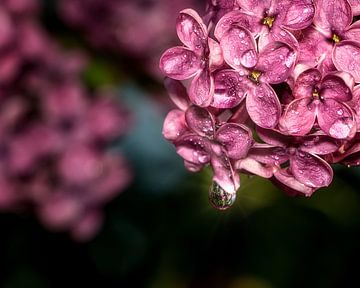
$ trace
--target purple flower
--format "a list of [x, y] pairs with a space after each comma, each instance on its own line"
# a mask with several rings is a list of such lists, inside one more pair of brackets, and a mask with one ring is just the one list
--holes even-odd
[[179, 46], [171, 48], [164, 52], [160, 60], [160, 68], [164, 74], [173, 79], [180, 80], [188, 79], [194, 77], [189, 88], [189, 96], [191, 101], [198, 106], [206, 107], [210, 105], [213, 99], [214, 87], [214, 81], [211, 72], [217, 67], [221, 65], [223, 61], [219, 44], [208, 36], [207, 28], [198, 14], [193, 9], [186, 9], [181, 12], [177, 20], [176, 29], [179, 38], [186, 47]]
[[346, 74], [333, 73], [322, 76], [319, 70], [314, 68], [303, 71], [297, 78], [293, 90], [293, 94], [295, 98], [286, 108], [280, 120], [280, 130], [292, 135], [305, 135], [309, 133], [313, 127], [316, 119], [321, 130], [331, 137], [339, 139], [352, 138], [356, 130], [356, 124], [353, 112], [349, 106], [345, 102], [352, 100], [352, 95], [353, 81], [351, 76]]
[[[170, 111], [164, 122], [163, 130], [163, 134], [165, 138], [173, 142], [179, 155], [185, 160], [185, 166], [192, 171], [198, 171], [203, 167], [211, 163], [214, 173], [213, 180], [219, 185], [228, 193], [234, 194], [240, 186], [240, 180], [238, 175], [234, 170], [232, 161], [245, 158], [253, 142], [251, 131], [244, 125], [233, 123], [228, 123], [221, 125], [221, 123], [215, 124], [215, 117], [207, 110], [203, 108], [195, 106], [188, 106], [185, 111], [179, 110], [174, 110]], [[182, 103], [177, 107], [185, 108], [183, 104], [184, 88], [176, 81], [168, 79], [167, 85], [171, 95], [177, 95], [177, 98], [173, 97], [175, 104]]]
[[238, 4], [242, 9], [239, 11], [233, 11], [223, 17], [218, 23], [216, 37], [221, 38], [223, 33], [233, 24], [238, 24], [246, 28], [254, 34], [254, 36], [260, 35], [259, 42], [259, 46], [262, 48], [267, 44], [274, 41], [281, 41], [293, 47], [297, 47], [297, 42], [293, 35], [288, 30], [301, 30], [311, 25], [315, 10], [314, 5], [312, 0], [298, 0], [294, 1], [288, 0], [278, 0], [272, 1], [268, 0], [264, 1], [250, 0], [237, 0]]
[[215, 73], [215, 90], [214, 101], [212, 105], [218, 108], [232, 108], [241, 102], [246, 95], [246, 104], [247, 110], [252, 120], [258, 125], [264, 128], [272, 128], [277, 125], [281, 112], [281, 108], [279, 100], [274, 90], [269, 84], [277, 84], [283, 82], [288, 78], [294, 67], [296, 59], [296, 51], [286, 44], [279, 42], [274, 42], [267, 45], [258, 53], [255, 40], [250, 32], [246, 29], [240, 26], [234, 25], [224, 34], [220, 40], [220, 45], [223, 51], [224, 61], [235, 70], [220, 70]]
[[[359, 40], [360, 34], [360, 22], [356, 22], [352, 24], [353, 15], [351, 6], [347, 0], [334, 0], [328, 1], [320, 0], [316, 0], [316, 13], [314, 19], [315, 29], [311, 28], [304, 32], [299, 40], [300, 46], [301, 62], [314, 66], [325, 61], [325, 67], [322, 71], [331, 71], [336, 69], [340, 71], [344, 71], [353, 75], [355, 82], [360, 83], [360, 44]], [[312, 57], [307, 57], [312, 54]]]
[[274, 167], [274, 178], [289, 189], [310, 196], [316, 190], [321, 187], [326, 187], [331, 183], [333, 176], [333, 172], [331, 166], [319, 156], [330, 154], [338, 150], [339, 145], [335, 140], [328, 136], [319, 133], [306, 136], [293, 138], [282, 134], [276, 131], [259, 128], [257, 130], [259, 137], [267, 144], [256, 144], [249, 152], [249, 156], [260, 162]]

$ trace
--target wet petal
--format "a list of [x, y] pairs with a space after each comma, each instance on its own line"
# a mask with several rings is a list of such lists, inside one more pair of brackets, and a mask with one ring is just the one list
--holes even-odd
[[170, 141], [175, 140], [181, 135], [188, 131], [188, 129], [185, 122], [185, 115], [184, 111], [179, 110], [175, 109], [175, 110], [170, 111], [167, 115], [164, 121], [163, 128], [162, 132], [165, 139], [170, 140]]
[[245, 28], [250, 31], [255, 38], [260, 32], [262, 27], [261, 23], [261, 19], [257, 16], [245, 13], [238, 10], [236, 10], [228, 13], [221, 18], [217, 24], [215, 28], [214, 35], [220, 41], [223, 36], [231, 27], [236, 26], [240, 26]]
[[203, 53], [204, 48], [207, 44], [207, 29], [201, 18], [195, 10], [191, 9], [186, 9], [181, 11], [177, 19], [176, 23], [176, 27], [177, 33], [179, 38], [182, 42], [184, 44], [197, 54], [200, 55]]
[[213, 137], [215, 129], [215, 122], [213, 117], [209, 111], [203, 108], [195, 106], [190, 106], [186, 111], [185, 116], [186, 122], [189, 128], [191, 129], [200, 136]]
[[238, 124], [232, 123], [227, 123], [219, 128], [215, 135], [215, 139], [221, 144], [222, 144], [226, 151], [229, 158], [236, 159], [240, 159], [246, 157], [249, 150], [253, 143], [252, 134], [250, 130], [246, 126]]
[[318, 155], [324, 155], [335, 152], [339, 149], [340, 143], [331, 137], [326, 135], [321, 135], [317, 134], [319, 135], [310, 135], [303, 138], [303, 142], [302, 143], [299, 147], [299, 149], [305, 152], [306, 152]]
[[268, 129], [264, 129], [260, 127], [256, 127], [256, 131], [258, 136], [266, 143], [270, 145], [282, 147], [287, 147], [293, 140], [291, 136], [286, 135], [282, 134], [278, 131]]
[[[348, 29], [345, 33], [344, 38], [347, 40], [359, 41], [360, 37], [360, 20], [359, 20], [355, 22], [354, 22]], [[360, 13], [360, 8], [359, 11]], [[360, 4], [359, 5], [360, 7]]]
[[334, 99], [341, 102], [346, 102], [351, 100], [352, 98], [352, 93], [351, 91], [353, 87], [352, 83], [350, 83], [351, 87], [348, 86], [342, 78], [337, 76], [333, 74], [327, 74], [322, 81], [320, 93], [321, 97], [325, 98], [326, 99]]
[[256, 144], [256, 146], [252, 147], [249, 152], [248, 157], [252, 158], [261, 163], [272, 166], [279, 166], [279, 165], [284, 163], [289, 160], [289, 156], [286, 149], [282, 147], [274, 146], [266, 144]]
[[266, 30], [261, 33], [259, 39], [259, 51], [261, 51], [269, 44], [273, 42], [280, 42], [284, 43], [288, 45], [294, 49], [298, 49], [299, 45], [298, 41], [292, 33], [280, 27], [274, 27], [270, 30]]
[[194, 134], [190, 134], [181, 137], [174, 143], [176, 147], [177, 153], [185, 160], [192, 163], [202, 165], [206, 164], [210, 162], [211, 154], [210, 156], [211, 147], [209, 141], [205, 138]]
[[204, 164], [197, 164], [184, 160], [184, 165], [187, 170], [194, 173], [201, 171], [204, 166]]
[[268, 45], [260, 52], [259, 56], [258, 63], [255, 68], [263, 73], [260, 80], [272, 84], [277, 84], [283, 82], [288, 78], [294, 67], [297, 55], [295, 51], [291, 47], [284, 43], [278, 42], [273, 42]]
[[290, 5], [286, 12], [286, 14], [282, 22], [283, 26], [289, 29], [296, 30], [301, 30], [307, 27], [312, 23], [315, 12], [315, 8], [312, 0], [293, 0]]
[[240, 178], [238, 174], [234, 171], [233, 167], [226, 154], [220, 145], [213, 144], [212, 147], [213, 153], [211, 159], [211, 165], [214, 172], [213, 181], [214, 181], [223, 188], [226, 192], [231, 193], [235, 193], [240, 186]]
[[259, 85], [255, 85], [251, 87], [246, 98], [246, 105], [248, 113], [251, 118], [255, 124], [263, 128], [274, 128], [277, 124], [280, 117], [281, 112], [281, 108], [279, 100], [275, 92], [271, 86], [265, 83], [260, 83]]
[[319, 157], [299, 150], [291, 157], [290, 162], [290, 168], [295, 178], [300, 182], [307, 186], [315, 188], [326, 187], [331, 183], [333, 176], [333, 171], [330, 165], [325, 161]]
[[199, 106], [203, 107], [207, 107], [208, 106], [212, 103], [213, 99], [214, 91], [214, 82], [213, 78], [210, 74], [210, 72], [206, 70], [202, 70], [201, 73], [196, 76], [193, 80], [190, 86], [189, 91], [189, 97], [192, 103]]
[[224, 60], [233, 68], [237, 70], [242, 69], [243, 66], [249, 68], [254, 67], [257, 62], [257, 55], [255, 41], [250, 31], [239, 26], [232, 26], [223, 36], [220, 41], [221, 46], [223, 51]]
[[345, 104], [337, 101], [333, 99], [326, 99], [322, 103], [318, 105], [318, 115], [317, 117], [320, 128], [327, 134], [334, 138], [341, 139], [351, 138], [354, 134], [356, 129], [356, 124], [354, 120], [354, 116], [350, 108]]
[[298, 62], [306, 64], [310, 66], [310, 67], [314, 67], [320, 63], [325, 57], [331, 57], [332, 50], [333, 48], [333, 44], [327, 40], [325, 36], [317, 30], [312, 27], [310, 27], [300, 32], [297, 38], [299, 43], [299, 57]]
[[294, 87], [293, 92], [294, 97], [299, 99], [307, 97], [308, 98], [312, 97], [314, 90], [320, 83], [322, 77], [321, 72], [317, 69], [314, 68], [306, 70], [300, 74], [296, 80]]
[[159, 66], [161, 70], [165, 75], [169, 77], [177, 80], [181, 80], [188, 79], [194, 76], [199, 72], [201, 63], [197, 55], [192, 51], [183, 47], [173, 47], [164, 52], [160, 60], [160, 64]]
[[252, 14], [257, 15], [261, 17], [263, 16], [265, 11], [269, 9], [270, 9], [272, 0], [237, 0], [238, 4], [243, 10]]
[[353, 96], [352, 100], [348, 103], [351, 108], [355, 111], [355, 118], [357, 125], [357, 130], [359, 130], [360, 132], [360, 85], [359, 85], [355, 87], [353, 91]]
[[347, 0], [316, 0], [316, 13], [314, 19], [314, 24], [326, 33], [328, 37], [332, 36], [331, 34], [333, 30], [339, 33], [343, 32], [352, 22], [352, 12], [350, 4]]
[[336, 45], [333, 51], [333, 61], [336, 68], [340, 71], [344, 71], [350, 73], [354, 78], [356, 83], [360, 83], [360, 43], [353, 41], [342, 41]]
[[164, 85], [170, 98], [177, 107], [182, 110], [186, 110], [190, 105], [190, 104], [188, 96], [186, 89], [184, 86], [180, 81], [171, 79], [171, 78], [166, 77], [164, 81]]
[[263, 165], [254, 159], [250, 158], [246, 158], [244, 159], [238, 160], [235, 165], [236, 169], [239, 170], [243, 172], [247, 172], [265, 178], [271, 178], [273, 175], [273, 168], [271, 167], [267, 167]]
[[209, 57], [209, 66], [211, 70], [212, 71], [221, 66], [224, 62], [224, 61], [220, 44], [214, 40], [210, 38], [208, 38], [208, 43], [210, 52]]
[[287, 134], [296, 135], [305, 135], [310, 132], [314, 124], [316, 116], [316, 107], [314, 103], [311, 98], [303, 98], [301, 99], [296, 99], [287, 106], [279, 122], [279, 126], [280, 130]]
[[214, 76], [215, 89], [213, 102], [211, 105], [217, 108], [232, 108], [238, 105], [244, 98], [246, 94], [248, 87], [248, 79], [242, 76], [237, 72], [233, 70], [222, 70], [217, 72]]
[[316, 189], [305, 185], [297, 180], [295, 178], [287, 169], [283, 169], [276, 171], [274, 174], [274, 178], [271, 179], [273, 183], [279, 187], [291, 196], [295, 196], [299, 194], [303, 194], [308, 197], [311, 196]]

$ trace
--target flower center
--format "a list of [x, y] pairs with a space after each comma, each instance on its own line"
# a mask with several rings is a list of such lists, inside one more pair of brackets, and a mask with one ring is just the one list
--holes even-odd
[[332, 39], [335, 43], [339, 43], [341, 40], [340, 36], [338, 36], [338, 35], [334, 33], [332, 37]]
[[263, 17], [262, 24], [263, 24], [269, 27], [270, 29], [273, 25], [274, 20], [275, 22], [275, 17], [273, 16], [268, 16], [264, 18]]
[[250, 80], [256, 83], [260, 82], [258, 81], [260, 76], [261, 76], [262, 73], [259, 71], [254, 70], [254, 71], [251, 72], [248, 77], [249, 77]]
[[312, 94], [313, 98], [319, 98], [320, 96], [319, 91], [316, 89], [314, 89]]

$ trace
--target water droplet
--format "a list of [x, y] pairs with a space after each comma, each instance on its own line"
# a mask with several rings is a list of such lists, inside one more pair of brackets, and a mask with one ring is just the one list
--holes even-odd
[[229, 193], [227, 192], [222, 188], [220, 186], [217, 182], [213, 181], [213, 182], [209, 189], [209, 200], [211, 204], [215, 209], [222, 210], [226, 210], [231, 207], [234, 203], [236, 199], [236, 193]]
[[337, 112], [337, 114], [341, 116], [341, 115], [345, 114], [344, 113], [343, 109], [338, 109]]

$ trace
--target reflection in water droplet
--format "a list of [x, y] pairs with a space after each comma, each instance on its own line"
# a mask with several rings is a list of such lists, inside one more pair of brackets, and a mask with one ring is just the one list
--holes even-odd
[[222, 210], [226, 210], [231, 207], [234, 203], [236, 199], [236, 193], [230, 193], [226, 192], [223, 188], [221, 188], [219, 184], [214, 181], [213, 182], [209, 189], [209, 200], [211, 204], [215, 209]]

